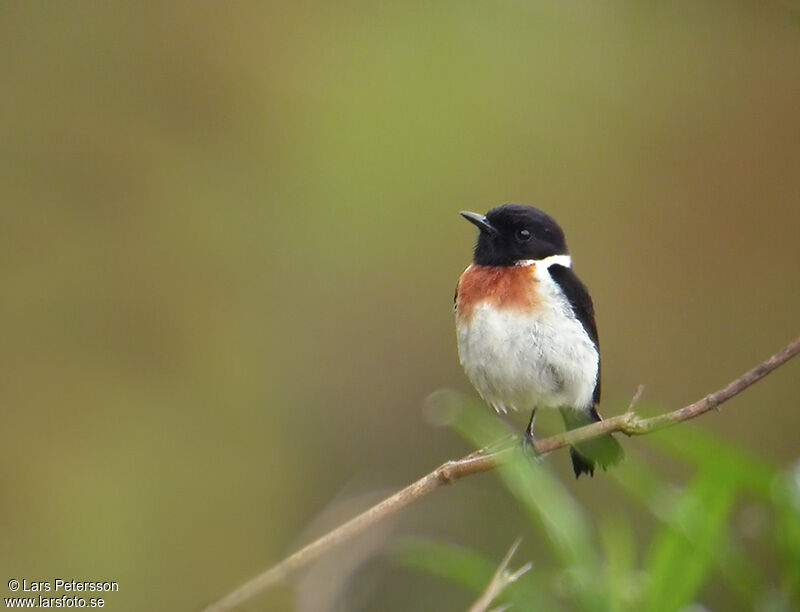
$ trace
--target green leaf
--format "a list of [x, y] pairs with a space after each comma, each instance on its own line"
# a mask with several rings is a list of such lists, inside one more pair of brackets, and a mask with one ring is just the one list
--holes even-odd
[[776, 478], [773, 484], [773, 498], [775, 502], [776, 521], [775, 526], [775, 534], [778, 551], [781, 562], [781, 585], [786, 596], [795, 605], [795, 609], [800, 609], [800, 462], [797, 462], [790, 470]]
[[[673, 485], [665, 483], [660, 475], [646, 464], [641, 456], [629, 449], [628, 460], [611, 473], [612, 480], [632, 497], [646, 507], [659, 522], [677, 532], [682, 532], [682, 518], [674, 510], [677, 500], [684, 494]], [[753, 603], [761, 597], [766, 587], [766, 582], [763, 576], [738, 544], [732, 540], [726, 530], [722, 530], [712, 560], [731, 591], [738, 593], [738, 601]], [[724, 452], [717, 452], [719, 448], [706, 440], [703, 447], [709, 455], [701, 457], [696, 449], [692, 455], [710, 470], [724, 473], [732, 488], [736, 489], [739, 485], [752, 484], [748, 478], [741, 482], [737, 482], [742, 471], [736, 462], [732, 462], [730, 455]], [[762, 472], [761, 477], [769, 476], [769, 472]], [[763, 489], [763, 485], [759, 485], [758, 489]]]
[[462, 547], [432, 541], [419, 538], [404, 538], [394, 548], [394, 560], [401, 564], [445, 579], [476, 593], [481, 592], [489, 582], [496, 568], [487, 560], [479, 554]]
[[587, 581], [587, 587], [593, 582], [599, 568], [599, 560], [592, 535], [592, 529], [588, 517], [580, 506], [557, 478], [553, 476], [543, 463], [538, 462], [520, 450], [515, 459], [500, 468], [499, 472], [504, 482], [534, 520], [542, 526], [552, 545], [554, 551], [565, 566], [579, 571], [581, 579]]
[[736, 481], [740, 487], [764, 500], [771, 500], [771, 484], [778, 471], [778, 467], [749, 452], [745, 449], [702, 430], [701, 428], [684, 423], [677, 427], [648, 436], [648, 443], [696, 467], [711, 466], [721, 472], [726, 472], [726, 477]]
[[655, 538], [649, 553], [646, 566], [650, 582], [645, 601], [644, 609], [654, 611], [675, 610], [692, 601], [704, 583], [709, 572], [716, 564], [716, 558], [736, 496], [735, 482], [729, 477], [729, 471], [707, 466], [696, 475], [686, 489], [677, 493], [673, 500], [664, 500], [665, 512], [670, 515], [667, 522]]
[[628, 522], [621, 515], [613, 515], [604, 518], [601, 522], [600, 534], [605, 556], [605, 572], [608, 588], [609, 607], [612, 612], [623, 612], [627, 610], [635, 609], [643, 594], [643, 577], [636, 567], [636, 544], [632, 530]]

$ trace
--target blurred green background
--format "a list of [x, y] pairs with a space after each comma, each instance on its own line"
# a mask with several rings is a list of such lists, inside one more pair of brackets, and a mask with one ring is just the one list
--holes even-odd
[[[307, 528], [326, 508], [334, 521], [471, 446], [425, 419], [423, 400], [439, 387], [473, 393], [457, 362], [452, 315], [452, 287], [470, 257], [475, 231], [456, 214], [514, 200], [540, 206], [558, 219], [567, 233], [577, 271], [593, 291], [601, 339], [605, 415], [623, 411], [637, 383], [665, 409], [682, 405], [726, 383], [797, 335], [800, 298], [800, 10], [795, 2], [555, 3], [471, 2], [72, 3], [5, 2], [0, 10], [0, 171], [2, 299], [0, 303], [0, 487], [0, 578], [118, 580], [121, 592], [107, 596], [112, 610], [196, 610], [310, 538]], [[473, 597], [435, 579], [398, 566], [380, 554], [395, 535], [415, 534], [464, 544], [499, 560], [513, 539], [531, 528], [494, 476], [478, 476], [429, 498], [363, 540], [335, 597], [307, 602], [328, 577], [303, 589], [280, 588], [244, 610], [463, 610]], [[778, 465], [789, 465], [799, 454], [798, 364], [791, 363], [702, 422], [702, 426]], [[569, 491], [590, 507], [614, 510], [622, 502], [604, 475], [574, 483], [564, 452], [550, 459]], [[538, 559], [535, 541], [524, 544], [520, 559]]]

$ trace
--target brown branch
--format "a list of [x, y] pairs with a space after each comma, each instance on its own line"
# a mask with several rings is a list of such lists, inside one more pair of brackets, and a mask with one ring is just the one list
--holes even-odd
[[[239, 587], [218, 601], [205, 608], [204, 612], [228, 612], [249, 599], [281, 582], [292, 573], [305, 566], [335, 546], [359, 533], [370, 526], [439, 488], [457, 481], [466, 476], [492, 470], [506, 461], [514, 451], [512, 446], [495, 452], [476, 451], [460, 459], [448, 461], [420, 479], [296, 552]], [[630, 409], [625, 413], [596, 423], [537, 441], [536, 450], [542, 454], [610, 433], [621, 432], [631, 436], [647, 434], [696, 417], [716, 408], [768, 374], [800, 352], [800, 336], [777, 353], [724, 387], [687, 406], [655, 417], [642, 419]]]

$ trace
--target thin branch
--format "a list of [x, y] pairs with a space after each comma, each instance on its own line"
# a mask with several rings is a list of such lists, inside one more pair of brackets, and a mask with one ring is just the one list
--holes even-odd
[[626, 412], [630, 413], [633, 412], [636, 405], [641, 398], [644, 392], [644, 385], [640, 384], [637, 388], [633, 396], [628, 408]]
[[[296, 552], [239, 587], [218, 601], [205, 608], [204, 612], [227, 612], [260, 593], [278, 584], [291, 574], [310, 563], [321, 555], [370, 526], [443, 486], [453, 483], [467, 476], [492, 470], [508, 460], [513, 453], [514, 447], [488, 453], [482, 450], [476, 451], [460, 459], [448, 461], [413, 483]], [[652, 418], [642, 419], [632, 411], [583, 427], [536, 441], [536, 450], [542, 455], [561, 448], [614, 432], [621, 432], [630, 436], [647, 434], [699, 416], [717, 407], [761, 379], [800, 352], [800, 336], [777, 353], [724, 387], [687, 406]]]
[[507, 568], [513, 556], [521, 542], [521, 538], [518, 538], [512, 545], [494, 574], [487, 587], [478, 600], [474, 603], [468, 612], [486, 612], [492, 603], [506, 587], [516, 581], [524, 574], [532, 568], [532, 561], [526, 564], [513, 573], [508, 573]]

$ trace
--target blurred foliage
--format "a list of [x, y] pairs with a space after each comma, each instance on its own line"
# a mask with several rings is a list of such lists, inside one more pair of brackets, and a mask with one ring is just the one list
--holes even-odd
[[[696, 399], [764, 358], [797, 333], [800, 202], [800, 35], [795, 1], [557, 2], [456, 0], [395, 2], [288, 0], [257, 2], [40, 2], [5, 0], [0, 7], [0, 432], [0, 577], [120, 580], [111, 611], [196, 610], [297, 547], [304, 529], [335, 500], [398, 487], [467, 448], [462, 439], [426, 425], [419, 406], [435, 388], [471, 390], [456, 357], [452, 312], [453, 287], [470, 258], [474, 229], [456, 215], [513, 200], [538, 205], [557, 218], [566, 231], [577, 271], [595, 298], [603, 358], [604, 415], [622, 411], [637, 384], [669, 407]], [[498, 559], [529, 521], [494, 479], [478, 477], [439, 494], [401, 515], [398, 531], [460, 543]], [[702, 424], [766, 461], [785, 466], [797, 459], [800, 422], [796, 364], [789, 364]], [[463, 610], [472, 595], [371, 556], [345, 577], [329, 610], [403, 612], [426, 600], [436, 610]], [[567, 461], [552, 461], [565, 489], [593, 514], [627, 516], [633, 543], [654, 538], [648, 502], [659, 488], [629, 460], [622, 496], [603, 478], [573, 483]], [[602, 549], [558, 532], [558, 564], [591, 549], [591, 565], [607, 553], [638, 568], [645, 562], [610, 535]], [[268, 594], [251, 608], [323, 612], [286, 588]], [[680, 476], [724, 514], [731, 492], [703, 493], [703, 483], [666, 464], [669, 478]], [[797, 558], [798, 527], [783, 515], [783, 555]], [[646, 560], [668, 568], [677, 543]], [[579, 526], [588, 510], [576, 510], [569, 518]], [[632, 458], [640, 442], [625, 441]]]
[[[542, 531], [553, 554], [551, 562], [539, 563], [541, 551], [531, 551], [535, 567], [502, 595], [517, 610], [572, 610], [601, 611], [645, 610], [659, 612], [687, 609], [691, 605], [702, 605], [709, 585], [720, 584], [724, 609], [787, 611], [800, 607], [800, 591], [797, 531], [800, 524], [800, 463], [783, 470], [709, 434], [704, 434], [689, 422], [646, 437], [651, 446], [688, 466], [691, 476], [679, 486], [657, 472], [640, 453], [634, 453], [620, 466], [596, 478], [606, 478], [647, 510], [656, 527], [648, 542], [637, 538], [630, 517], [620, 513], [600, 513], [579, 503], [547, 465], [565, 453], [536, 460], [520, 449], [515, 459], [498, 470], [502, 481], [532, 522], [528, 530]], [[400, 563], [444, 578], [477, 594], [484, 590], [496, 568], [491, 561], [469, 549], [418, 539], [406, 539], [397, 546], [396, 558]], [[499, 434], [497, 421], [491, 421], [484, 408], [464, 400], [461, 411], [454, 409], [454, 398], [449, 396], [447, 411], [455, 427], [476, 445]], [[737, 529], [736, 508], [745, 509], [744, 524]]]

